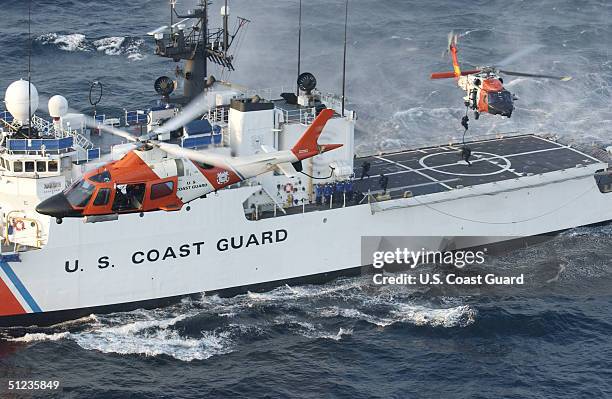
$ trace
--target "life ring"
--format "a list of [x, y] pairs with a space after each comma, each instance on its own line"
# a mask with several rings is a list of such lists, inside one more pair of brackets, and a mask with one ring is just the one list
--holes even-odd
[[293, 185], [291, 183], [287, 183], [284, 187], [285, 192], [290, 193], [294, 192], [293, 191]]
[[23, 220], [17, 220], [15, 223], [14, 227], [16, 231], [21, 231], [25, 229], [25, 224]]

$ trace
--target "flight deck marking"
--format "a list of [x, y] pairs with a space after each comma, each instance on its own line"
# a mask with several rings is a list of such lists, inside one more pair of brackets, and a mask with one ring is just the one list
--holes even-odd
[[[435, 182], [450, 190], [454, 189], [450, 186], [442, 182], [435, 178], [424, 173], [419, 170], [414, 169], [410, 167], [399, 163], [394, 161], [389, 160], [385, 158], [376, 156], [378, 157], [374, 157], [385, 161], [396, 165], [409, 171], [414, 172]], [[434, 155], [436, 154], [431, 154], [427, 156]]]
[[[582, 154], [582, 153], [568, 146], [564, 146], [558, 143], [551, 142], [557, 146], [550, 148], [509, 154], [502, 156], [505, 158], [510, 158], [515, 157], [535, 154], [552, 151], [563, 150], [568, 150], [573, 152]], [[387, 173], [386, 175], [391, 175], [415, 172], [419, 174], [419, 172], [432, 169], [430, 167], [426, 167], [415, 169], [400, 164], [400, 166], [408, 170]], [[441, 168], [458, 165], [456, 162], [447, 164], [437, 165], [436, 168]], [[494, 139], [489, 141], [503, 141], [503, 140], [519, 138], [524, 136], [515, 136], [513, 137], [507, 137], [500, 139]], [[491, 158], [481, 158], [471, 162], [473, 163], [487, 161]], [[525, 175], [525, 173], [513, 171], [520, 178]], [[413, 152], [416, 150], [411, 150], [402, 153], [392, 154], [397, 155]], [[437, 152], [428, 155], [445, 154], [444, 152]], [[373, 178], [380, 175], [371, 175], [369, 176]], [[495, 155], [492, 159], [499, 157], [499, 155]], [[429, 179], [431, 180], [431, 176], [425, 175]], [[374, 156], [370, 158], [380, 158]], [[601, 160], [597, 160], [597, 162], [602, 162]], [[582, 155], [588, 156], [586, 153]], [[471, 176], [477, 176], [476, 174]], [[562, 168], [557, 169], [561, 170]]]
[[[511, 162], [503, 156], [499, 155], [491, 158], [483, 158], [481, 154], [488, 154], [495, 155], [497, 154], [488, 153], [476, 151], [472, 154], [480, 160], [488, 162], [498, 167], [503, 168], [498, 174], [506, 170], [514, 174], [519, 177], [523, 174], [515, 172], [515, 169], [510, 168]], [[505, 161], [507, 167], [501, 167], [499, 163], [495, 160], [502, 159]], [[459, 148], [451, 146], [452, 149], [460, 150]], [[474, 174], [470, 176], [486, 176], [482, 175]], [[496, 174], [497, 173], [492, 173], [489, 175]]]
[[533, 136], [535, 137], [546, 142], [551, 143], [562, 148], [565, 148], [585, 156], [592, 160], [593, 160], [599, 163], [604, 162], [592, 156], [581, 151], [571, 147], [568, 144], [567, 146], [548, 139], [538, 136]]
[[[504, 161], [505, 165], [502, 167], [494, 164], [495, 166], [500, 167], [500, 169], [492, 172], [486, 173], [463, 173], [440, 170], [440, 166], [436, 166], [430, 167], [425, 164], [425, 160], [430, 157], [437, 155], [446, 154], [453, 154], [456, 152], [449, 152], [433, 154], [426, 155], [419, 160], [419, 163], [425, 168], [432, 171], [444, 174], [451, 175], [470, 177], [480, 177], [493, 175], [502, 173], [510, 169], [511, 163], [508, 159], [503, 156], [497, 155], [492, 153], [476, 151], [472, 153], [476, 157], [481, 158], [482, 154], [491, 156], [491, 158], [478, 159], [482, 161], [487, 161], [491, 163], [490, 159], [499, 159]], [[463, 165], [458, 162], [450, 166]]]

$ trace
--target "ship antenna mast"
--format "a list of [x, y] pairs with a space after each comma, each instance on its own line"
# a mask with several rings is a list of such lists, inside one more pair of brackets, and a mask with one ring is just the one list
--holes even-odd
[[[302, 20], [302, 0], [299, 0], [298, 26], [298, 44], [297, 65], [297, 76], [300, 76], [301, 70], [301, 42]], [[300, 96], [299, 95], [299, 82], [297, 85], [296, 95]]]
[[32, 117], [31, 96], [31, 62], [32, 52], [31, 29], [31, 10], [32, 0], [29, 0], [28, 3], [28, 113], [29, 111], [28, 118], [28, 137], [33, 137], [31, 136], [32, 130], [32, 125], [31, 121]]
[[345, 15], [344, 38], [343, 62], [342, 83], [342, 115], [344, 118], [345, 106], [345, 97], [346, 75], [346, 65], [347, 43], [347, 36], [348, 14], [348, 6], [349, 0], [345, 0]]

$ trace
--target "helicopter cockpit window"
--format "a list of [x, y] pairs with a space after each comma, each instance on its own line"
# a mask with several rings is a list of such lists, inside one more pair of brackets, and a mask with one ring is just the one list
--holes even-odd
[[89, 178], [92, 181], [100, 183], [105, 183], [110, 181], [111, 177], [110, 173], [106, 170], [93, 176]]
[[82, 179], [66, 191], [65, 194], [66, 198], [70, 204], [74, 207], [84, 207], [89, 201], [95, 189], [94, 185], [83, 179]]
[[151, 187], [150, 199], [155, 200], [169, 195], [173, 193], [174, 185], [175, 184], [172, 181], [154, 184]]
[[112, 211], [127, 211], [138, 210], [142, 208], [145, 192], [145, 185], [143, 182], [138, 184], [119, 184], [116, 186], [115, 197], [112, 207]]
[[99, 189], [95, 199], [94, 200], [93, 205], [96, 206], [102, 206], [107, 204], [110, 196], [110, 189], [106, 188], [102, 188], [100, 189]]
[[511, 113], [513, 108], [512, 101], [512, 94], [507, 90], [503, 90], [501, 91], [489, 93], [488, 103], [490, 108], [499, 113], [504, 114]]

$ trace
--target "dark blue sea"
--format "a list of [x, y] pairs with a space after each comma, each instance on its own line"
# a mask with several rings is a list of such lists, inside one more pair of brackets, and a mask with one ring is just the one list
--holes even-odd
[[[283, 286], [265, 293], [251, 293], [229, 298], [203, 295], [163, 309], [96, 315], [50, 328], [0, 329], [0, 379], [60, 380], [61, 392], [28, 392], [25, 397], [110, 398], [298, 397], [317, 398], [603, 398], [612, 396], [612, 225], [571, 229], [537, 244], [515, 247], [487, 257], [472, 273], [525, 274], [523, 287], [426, 288], [405, 286], [373, 286], [370, 276], [343, 278], [321, 285]], [[450, 70], [449, 60], [442, 56], [450, 30], [459, 34], [460, 59], [479, 65], [492, 64], [527, 46], [540, 45], [539, 50], [507, 67], [514, 70], [574, 76], [570, 83], [508, 77], [506, 86], [520, 98], [511, 120], [485, 116], [471, 123], [469, 135], [521, 132], [551, 133], [582, 145], [609, 145], [612, 141], [612, 2], [591, 0], [487, 1], [350, 0], [347, 82], [347, 98], [358, 114], [357, 150], [389, 150], [444, 141], [463, 134], [459, 121], [464, 112], [460, 92], [451, 81], [429, 81], [429, 72]], [[32, 27], [32, 80], [43, 95], [63, 94], [74, 108], [90, 114], [88, 95], [90, 82], [100, 80], [105, 90], [98, 111], [111, 115], [146, 106], [156, 99], [152, 81], [159, 76], [172, 74], [174, 62], [153, 56], [153, 42], [145, 33], [167, 23], [169, 13], [167, 0], [101, 1], [33, 0]], [[232, 14], [252, 20], [236, 55], [236, 71], [230, 74], [213, 67], [212, 74], [255, 88], [295, 87], [297, 1], [237, 0], [230, 2]], [[322, 91], [339, 92], [341, 87], [344, 1], [303, 1], [302, 71], [315, 73]], [[27, 1], [3, 0], [0, 15], [0, 96], [13, 80], [27, 77]], [[211, 20], [219, 21], [220, 1], [212, 1]], [[195, 1], [178, 0], [178, 8], [189, 9]], [[443, 266], [427, 266], [431, 271], [448, 272]]]

